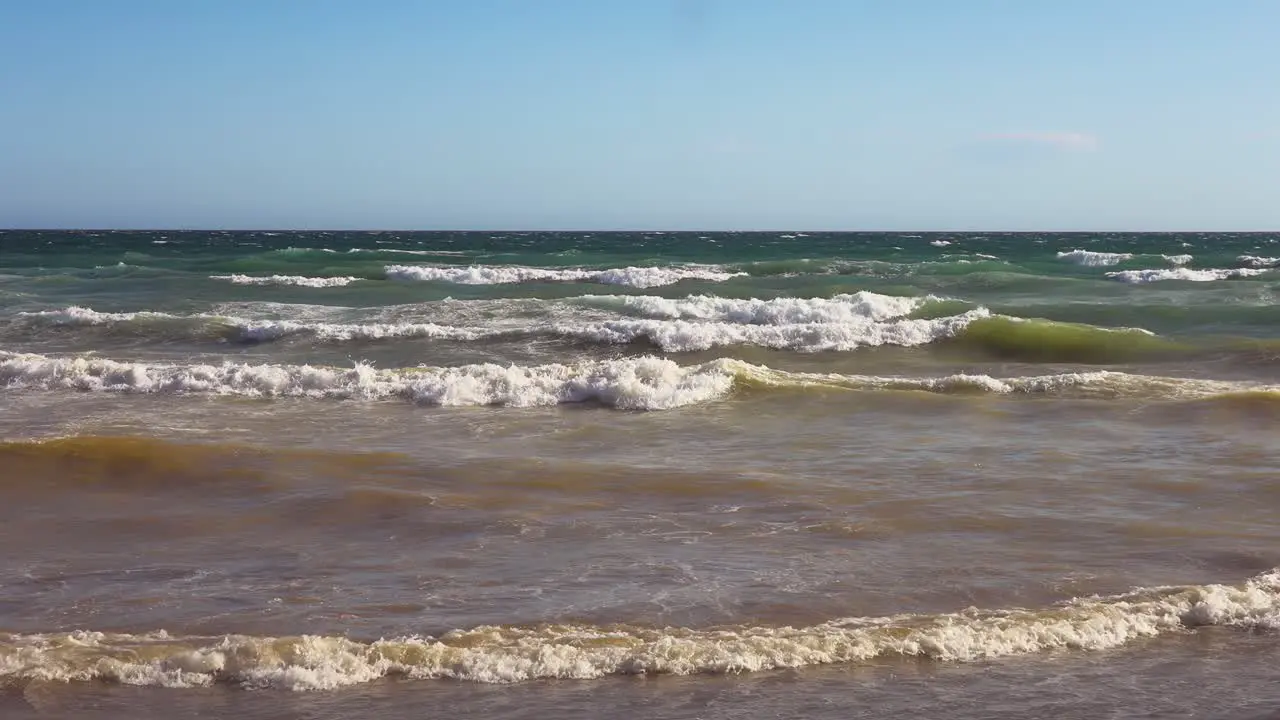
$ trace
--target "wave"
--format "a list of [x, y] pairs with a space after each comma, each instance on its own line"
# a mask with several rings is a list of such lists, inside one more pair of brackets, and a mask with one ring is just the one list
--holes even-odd
[[1272, 268], [1280, 266], [1280, 258], [1256, 256], [1250, 255], [1242, 255], [1237, 258], [1238, 262], [1245, 264], [1253, 268]]
[[1005, 316], [994, 316], [972, 322], [954, 337], [954, 344], [978, 349], [987, 355], [1024, 361], [1097, 362], [1117, 362], [1164, 354], [1171, 354], [1184, 350], [1183, 346], [1140, 328], [1106, 328], [1089, 325], [1042, 320], [1027, 320]]
[[[935, 298], [896, 297], [864, 292], [830, 298], [747, 300], [702, 296], [671, 299], [654, 296], [584, 296], [559, 303], [534, 300], [538, 314], [475, 326], [456, 326], [416, 321], [349, 323], [315, 322], [246, 318], [211, 314], [179, 315], [148, 311], [121, 313], [100, 312], [80, 307], [17, 314], [26, 321], [71, 326], [126, 326], [141, 330], [154, 329], [162, 333], [245, 342], [262, 342], [306, 334], [323, 341], [373, 340], [395, 338], [427, 338], [461, 341], [524, 337], [547, 337], [606, 344], [647, 342], [666, 352], [686, 352], [730, 345], [751, 345], [808, 352], [853, 350], [859, 347], [887, 345], [914, 346], [953, 336], [972, 320], [990, 315], [982, 307], [949, 317], [910, 319], [904, 317]], [[561, 321], [565, 305], [603, 309], [641, 315], [643, 319], [593, 319], [588, 316]]]
[[235, 342], [267, 342], [297, 335], [307, 335], [327, 341], [374, 340], [401, 338], [430, 338], [448, 340], [471, 341], [499, 335], [504, 332], [475, 328], [456, 327], [427, 322], [358, 324], [354, 323], [305, 322], [284, 320], [252, 319], [212, 314], [178, 315], [151, 311], [115, 313], [97, 311], [81, 307], [70, 307], [62, 310], [22, 312], [17, 315], [29, 320], [67, 326], [112, 326], [121, 325], [138, 329], [157, 328], [164, 334], [198, 339], [203, 338], [229, 340]]
[[[1077, 249], [1073, 250], [1058, 252], [1056, 257], [1061, 260], [1068, 260], [1085, 267], [1100, 267], [1113, 266], [1139, 257], [1133, 253], [1123, 253], [1101, 252]], [[1195, 257], [1189, 254], [1160, 254], [1159, 257], [1169, 264], [1178, 267], [1191, 263]]]
[[346, 323], [247, 318], [209, 314], [179, 315], [158, 312], [108, 313], [80, 307], [17, 314], [27, 321], [57, 325], [122, 327], [138, 333], [155, 333], [165, 337], [204, 338], [235, 342], [268, 342], [300, 335], [331, 342], [408, 338], [424, 338], [463, 342], [536, 337], [605, 344], [647, 343], [664, 352], [691, 352], [726, 346], [747, 345], [802, 352], [843, 351], [887, 345], [909, 347], [945, 342], [996, 357], [1036, 361], [1111, 362], [1186, 351], [1183, 346], [1138, 328], [1112, 328], [992, 315], [985, 307], [948, 315], [914, 318], [905, 316], [933, 304], [940, 310], [949, 310], [948, 303], [932, 298], [892, 297], [868, 292], [830, 298], [747, 300], [702, 296], [673, 299], [650, 296], [587, 296], [569, 299], [565, 304], [631, 313], [641, 318], [595, 319], [588, 316], [564, 320], [563, 305], [534, 300], [525, 302], [539, 307], [536, 315], [471, 326], [419, 321]]
[[1280, 387], [1241, 382], [1151, 376], [1103, 371], [1003, 378], [963, 374], [940, 377], [899, 377], [787, 372], [728, 358], [684, 367], [669, 359], [650, 356], [579, 363], [529, 366], [484, 364], [450, 367], [379, 369], [361, 362], [349, 368], [304, 365], [224, 363], [218, 365], [124, 362], [92, 356], [62, 357], [0, 352], [0, 388], [15, 390], [68, 390], [90, 392], [359, 400], [403, 399], [423, 405], [524, 407], [589, 402], [626, 410], [666, 410], [723, 399], [737, 390], [826, 388], [856, 390], [899, 390], [937, 393], [1050, 394], [1083, 398], [1137, 397], [1154, 400], [1187, 400], [1243, 396], [1280, 399]]
[[1118, 647], [1136, 640], [1213, 626], [1272, 631], [1280, 627], [1280, 572], [1273, 570], [1236, 585], [1216, 584], [1136, 589], [1121, 595], [1072, 599], [1043, 609], [970, 609], [952, 613], [840, 618], [808, 627], [729, 626], [707, 629], [547, 624], [528, 627], [483, 626], [431, 636], [409, 636], [365, 642], [338, 636], [257, 637], [251, 636], [174, 636], [162, 631], [145, 634], [86, 632], [35, 634], [0, 634], [0, 677], [8, 680], [111, 681], [125, 684], [174, 688], [206, 687], [221, 682], [253, 689], [330, 690], [390, 677], [506, 683], [558, 678], [584, 680], [616, 675], [683, 675], [736, 673], [896, 658], [964, 662], [1061, 650], [1094, 651]]
[[1210, 269], [1194, 270], [1180, 267], [1173, 269], [1157, 269], [1131, 270], [1105, 273], [1107, 277], [1133, 284], [1143, 284], [1164, 281], [1176, 281], [1205, 282], [1253, 277], [1268, 272], [1264, 269], [1239, 268], [1231, 269]]
[[891, 296], [862, 291], [852, 294], [843, 294], [828, 298], [810, 298], [736, 299], [705, 295], [682, 298], [636, 295], [583, 296], [575, 301], [583, 304], [617, 310], [650, 318], [675, 320], [690, 319], [757, 325], [776, 325], [806, 323], [835, 323], [868, 320], [880, 321], [907, 315], [938, 298]]
[[629, 267], [597, 270], [576, 268], [546, 268], [515, 266], [421, 266], [390, 265], [385, 268], [387, 279], [430, 282], [444, 282], [472, 285], [486, 285], [537, 282], [584, 282], [640, 288], [646, 288], [670, 285], [686, 280], [722, 282], [733, 278], [747, 276], [746, 272], [732, 272], [718, 266], [695, 265], [660, 267]]
[[252, 276], [241, 274], [231, 275], [212, 275], [209, 279], [229, 281], [234, 284], [243, 285], [265, 285], [296, 286], [318, 288], [340, 287], [348, 285], [361, 279], [356, 277], [347, 276], [337, 277], [316, 277], [279, 275], [265, 276]]
[[746, 345], [805, 352], [848, 351], [859, 348], [891, 345], [908, 347], [923, 345], [955, 336], [972, 321], [990, 316], [989, 310], [979, 308], [959, 315], [935, 319], [905, 319], [883, 322], [866, 319], [847, 322], [817, 322], [770, 325], [745, 325], [726, 322], [694, 322], [682, 320], [624, 320], [558, 325], [553, 328], [554, 334], [594, 342], [622, 344], [645, 341], [666, 352], [691, 352], [725, 346]]
[[123, 362], [94, 357], [61, 358], [0, 352], [0, 387], [18, 389], [98, 391], [152, 394], [205, 394], [273, 398], [319, 398], [373, 400], [399, 398], [421, 404], [444, 406], [475, 406], [496, 405], [522, 407], [595, 401], [610, 407], [633, 410], [660, 410], [695, 404], [725, 396], [733, 386], [734, 376], [713, 364], [683, 368], [671, 360], [651, 357], [595, 362], [572, 365], [558, 364], [525, 367], [490, 364], [448, 367], [381, 370], [360, 362], [351, 368], [266, 364], [180, 364]]
[[1112, 266], [1133, 258], [1133, 253], [1120, 253], [1098, 252], [1079, 249], [1058, 252], [1056, 257], [1063, 260], [1067, 260], [1086, 267]]

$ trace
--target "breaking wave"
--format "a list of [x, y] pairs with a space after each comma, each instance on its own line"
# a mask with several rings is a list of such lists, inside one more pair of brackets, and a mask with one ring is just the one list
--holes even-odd
[[890, 296], [863, 291], [826, 298], [731, 299], [705, 295], [680, 298], [617, 295], [587, 296], [577, 299], [581, 303], [656, 319], [715, 321], [756, 325], [775, 325], [809, 323], [836, 323], [866, 320], [880, 321], [905, 316], [919, 309], [934, 298]]
[[806, 627], [731, 626], [709, 629], [553, 624], [528, 627], [486, 626], [448, 632], [437, 637], [409, 636], [365, 642], [336, 636], [261, 637], [239, 635], [183, 637], [166, 633], [130, 634], [87, 632], [36, 634], [0, 634], [0, 680], [110, 681], [133, 685], [185, 688], [225, 683], [256, 689], [329, 690], [389, 677], [507, 683], [556, 678], [587, 680], [613, 675], [681, 675], [737, 673], [893, 658], [917, 658], [943, 662], [962, 662], [1059, 650], [1092, 651], [1118, 647], [1133, 641], [1212, 625], [1271, 631], [1280, 627], [1280, 573], [1273, 570], [1236, 585], [1217, 584], [1137, 589], [1122, 595], [1073, 599], [1044, 609], [972, 609], [951, 613], [842, 618]]
[[1280, 266], [1280, 258], [1272, 257], [1265, 257], [1249, 255], [1242, 255], [1237, 258], [1237, 261], [1253, 268], [1272, 268]]
[[337, 277], [316, 277], [279, 275], [265, 276], [252, 276], [241, 274], [219, 275], [210, 276], [210, 279], [223, 280], [240, 285], [262, 285], [295, 286], [317, 288], [342, 287], [362, 279], [349, 276]]
[[305, 365], [223, 363], [219, 365], [122, 362], [94, 357], [55, 358], [40, 355], [0, 353], [0, 387], [19, 389], [98, 391], [131, 393], [204, 394], [273, 398], [292, 397], [373, 400], [398, 398], [428, 405], [451, 406], [499, 405], [521, 407], [593, 401], [619, 409], [660, 410], [704, 402], [727, 395], [733, 384], [734, 376], [713, 364], [683, 368], [671, 360], [649, 357], [568, 365], [562, 364], [523, 367], [490, 364], [449, 367], [380, 370], [361, 362], [348, 369]]
[[305, 365], [233, 363], [146, 363], [119, 361], [93, 356], [65, 357], [0, 352], [0, 388], [15, 390], [61, 390], [150, 394], [237, 396], [263, 398], [301, 398], [367, 401], [397, 399], [435, 406], [499, 406], [522, 407], [591, 402], [624, 410], [666, 410], [723, 399], [738, 389], [800, 389], [820, 387], [853, 390], [900, 390], [938, 393], [1053, 394], [1084, 398], [1138, 397], [1155, 400], [1183, 400], [1245, 395], [1275, 395], [1280, 387], [1251, 383], [1139, 375], [1109, 371], [1085, 372], [1003, 378], [963, 374], [940, 377], [901, 377], [787, 372], [728, 358], [683, 367], [670, 359], [649, 356], [578, 363], [525, 366], [486, 364], [446, 367], [379, 369], [360, 362], [349, 368]]
[[[452, 325], [419, 319], [372, 320], [361, 322], [332, 322], [249, 318], [211, 314], [179, 315], [150, 311], [115, 313], [76, 307], [17, 314], [28, 325], [107, 327], [115, 331], [164, 337], [239, 342], [269, 342], [295, 336], [327, 342], [420, 338], [462, 342], [543, 338], [601, 344], [646, 343], [663, 352], [693, 352], [738, 344], [801, 352], [846, 351], [879, 346], [913, 347], [944, 341], [991, 356], [1032, 361], [1111, 362], [1186, 351], [1186, 347], [1138, 328], [1113, 328], [993, 315], [982, 307], [938, 317], [911, 317], [925, 307], [954, 312], [949, 303], [931, 298], [896, 297], [862, 292], [830, 298], [742, 300], [697, 295], [676, 299], [648, 296], [587, 296], [560, 301], [529, 300], [500, 311], [507, 315], [486, 317], [483, 324]], [[455, 308], [456, 301], [443, 307], [454, 316], [477, 320], [473, 313]], [[492, 307], [484, 300], [474, 307]], [[608, 317], [618, 313], [632, 317]]]
[[215, 338], [237, 342], [265, 342], [298, 335], [306, 335], [325, 341], [374, 340], [398, 338], [431, 338], [447, 340], [470, 341], [501, 335], [503, 331], [492, 329], [457, 327], [428, 322], [388, 323], [336, 323], [244, 318], [211, 314], [180, 315], [148, 311], [119, 313], [101, 312], [81, 307], [70, 307], [62, 310], [19, 313], [19, 317], [55, 325], [84, 326], [123, 326], [143, 330], [156, 327], [162, 335], [201, 338]]
[[1265, 269], [1238, 268], [1230, 269], [1209, 269], [1195, 270], [1179, 267], [1172, 269], [1155, 269], [1131, 270], [1105, 273], [1107, 277], [1133, 284], [1141, 284], [1164, 281], [1176, 281], [1205, 282], [1253, 277], [1266, 273]]
[[539, 282], [584, 282], [640, 288], [646, 288], [670, 285], [686, 280], [721, 282], [748, 274], [743, 272], [731, 272], [717, 266], [692, 265], [659, 267], [632, 267], [605, 269], [551, 268], [512, 266], [423, 266], [391, 265], [385, 268], [387, 279], [432, 282], [443, 282], [472, 285], [485, 285]]
[[1076, 249], [1075, 250], [1058, 252], [1057, 259], [1067, 260], [1086, 267], [1112, 266], [1133, 258], [1133, 253], [1121, 253], [1099, 252]]

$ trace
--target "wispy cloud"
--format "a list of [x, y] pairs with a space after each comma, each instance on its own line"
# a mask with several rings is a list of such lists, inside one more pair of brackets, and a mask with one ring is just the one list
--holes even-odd
[[1050, 147], [1062, 150], [1073, 151], [1093, 151], [1099, 148], [1099, 142], [1097, 137], [1088, 133], [1072, 132], [1016, 132], [1014, 133], [998, 133], [981, 136], [981, 140], [986, 142], [1009, 143]]

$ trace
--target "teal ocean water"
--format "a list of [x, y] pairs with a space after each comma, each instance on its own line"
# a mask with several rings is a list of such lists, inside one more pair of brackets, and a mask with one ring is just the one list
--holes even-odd
[[420, 717], [428, 704], [468, 718], [564, 715], [866, 717], [1267, 717], [1280, 706], [1269, 680], [1280, 622], [1280, 490], [1280, 233], [764, 233], [0, 231], [0, 494], [0, 710], [7, 716], [188, 717], [213, 708], [236, 717]]

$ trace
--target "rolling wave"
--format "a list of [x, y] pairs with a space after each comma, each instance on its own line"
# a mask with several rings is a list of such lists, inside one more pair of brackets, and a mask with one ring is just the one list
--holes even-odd
[[1130, 270], [1106, 273], [1107, 277], [1134, 284], [1144, 284], [1153, 282], [1170, 281], [1208, 282], [1214, 281], [1239, 279], [1257, 276], [1268, 271], [1260, 268], [1204, 269], [1195, 270], [1179, 267], [1172, 269], [1156, 269]]
[[1079, 249], [1057, 252], [1056, 258], [1063, 260], [1067, 260], [1086, 267], [1114, 266], [1135, 256], [1131, 253], [1099, 252]]
[[834, 323], [867, 320], [881, 321], [908, 315], [936, 298], [892, 296], [863, 291], [852, 294], [843, 294], [828, 298], [731, 299], [705, 295], [677, 298], [637, 295], [584, 296], [575, 300], [580, 303], [657, 319], [717, 321], [753, 325], [775, 325], [809, 323]]
[[243, 274], [233, 274], [231, 275], [212, 275], [209, 279], [223, 280], [240, 285], [267, 285], [296, 286], [318, 288], [341, 287], [348, 285], [361, 279], [353, 276], [320, 277], [275, 275], [269, 276], [251, 276]]
[[[646, 343], [663, 352], [689, 352], [729, 346], [753, 346], [801, 352], [847, 351], [880, 346], [912, 347], [947, 342], [994, 357], [1039, 361], [1109, 362], [1185, 352], [1188, 348], [1141, 329], [1104, 327], [993, 315], [983, 307], [938, 317], [909, 317], [932, 302], [940, 309], [950, 309], [935, 298], [894, 297], [866, 292], [829, 298], [741, 300], [702, 296], [673, 299], [650, 296], [586, 296], [561, 302], [529, 300], [516, 304], [511, 315], [483, 318], [484, 325], [452, 325], [417, 319], [334, 322], [250, 318], [213, 314], [178, 315], [156, 312], [107, 313], [80, 307], [19, 313], [19, 318], [29, 325], [106, 327], [142, 336], [266, 343], [295, 336], [326, 342], [420, 338], [462, 342], [543, 338], [602, 344]], [[625, 313], [640, 317], [574, 316], [577, 307]], [[451, 303], [439, 307], [455, 317], [465, 314]]]
[[721, 282], [746, 275], [746, 273], [728, 271], [718, 266], [693, 265], [653, 267], [631, 267], [604, 269], [554, 268], [511, 266], [423, 266], [391, 265], [385, 268], [387, 279], [429, 282], [442, 282], [472, 285], [491, 285], [536, 282], [583, 282], [639, 288], [646, 288], [670, 285], [686, 280]]
[[174, 636], [162, 631], [146, 634], [87, 632], [36, 634], [0, 634], [0, 678], [8, 680], [111, 681], [125, 684], [177, 688], [206, 687], [220, 682], [255, 689], [330, 690], [389, 677], [507, 683], [556, 678], [585, 680], [614, 675], [684, 675], [737, 673], [893, 658], [914, 658], [945, 662], [963, 662], [1060, 650], [1087, 651], [1115, 648], [1136, 640], [1212, 626], [1265, 630], [1280, 628], [1280, 572], [1273, 570], [1236, 585], [1215, 584], [1137, 589], [1122, 595], [1073, 599], [1047, 608], [971, 609], [950, 613], [841, 618], [806, 627], [729, 626], [713, 629], [555, 624], [526, 627], [489, 625], [432, 636], [410, 636], [366, 642], [340, 637]]
[[1242, 255], [1237, 258], [1237, 261], [1253, 268], [1272, 268], [1280, 266], [1280, 258], [1274, 257], [1266, 257], [1250, 255]]
[[456, 327], [427, 322], [389, 323], [336, 323], [244, 318], [214, 314], [179, 315], [150, 311], [117, 313], [97, 311], [81, 307], [70, 307], [62, 310], [19, 313], [19, 316], [28, 320], [62, 326], [121, 327], [144, 334], [152, 332], [163, 337], [178, 337], [190, 339], [218, 339], [236, 342], [268, 342], [292, 336], [305, 335], [326, 341], [375, 340], [398, 338], [432, 338], [448, 340], [471, 341], [505, 334], [492, 329]]
[[0, 388], [15, 390], [68, 390], [88, 392], [362, 400], [401, 399], [424, 405], [524, 407], [589, 402], [626, 410], [666, 410], [728, 398], [735, 390], [826, 388], [830, 389], [921, 391], [935, 393], [970, 393], [1048, 395], [1084, 398], [1136, 397], [1154, 400], [1188, 400], [1247, 395], [1280, 398], [1280, 387], [1253, 383], [1164, 377], [1102, 371], [1002, 378], [963, 374], [940, 377], [899, 377], [787, 372], [728, 358], [684, 367], [669, 359], [650, 356], [579, 363], [526, 366], [487, 364], [446, 367], [379, 369], [360, 362], [349, 368], [303, 365], [230, 363], [143, 363], [112, 360], [95, 356], [63, 357], [0, 352]]

